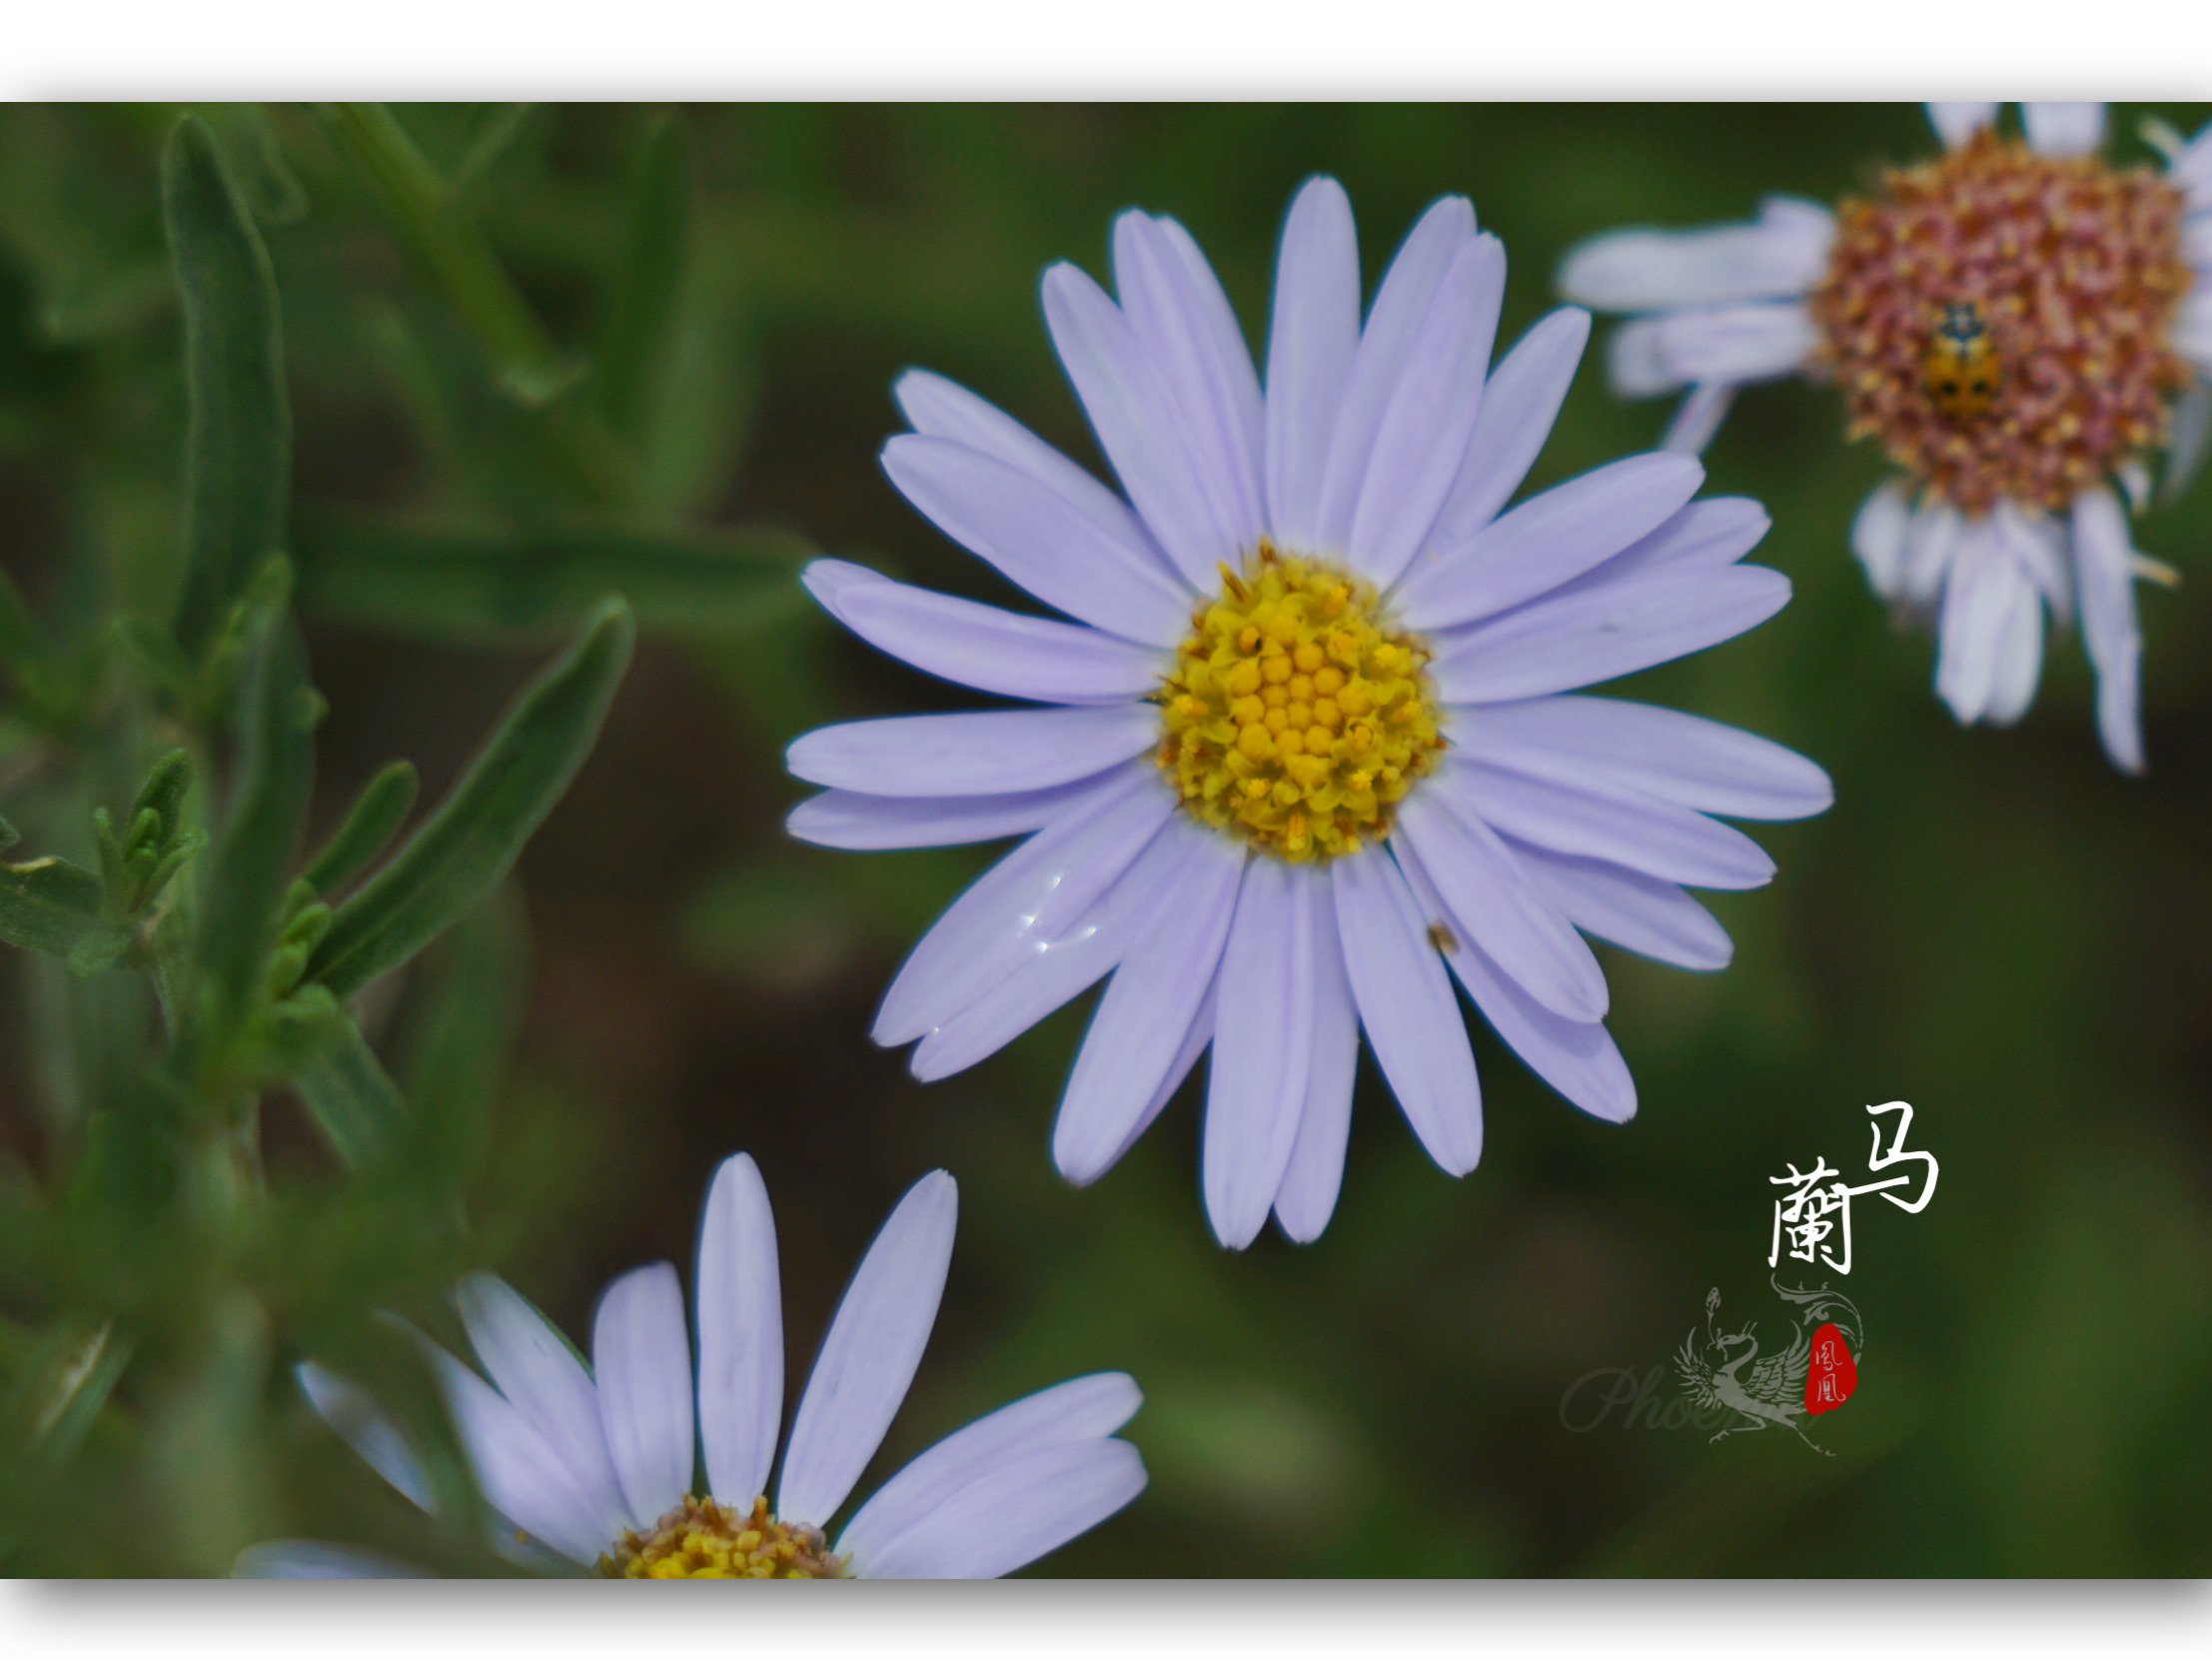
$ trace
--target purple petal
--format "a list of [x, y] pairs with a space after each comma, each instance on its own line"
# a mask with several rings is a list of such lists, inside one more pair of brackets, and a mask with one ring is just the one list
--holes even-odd
[[1168, 661], [1162, 654], [1095, 629], [1024, 616], [891, 581], [865, 568], [832, 560], [816, 560], [801, 576], [806, 588], [847, 628], [879, 649], [924, 672], [983, 691], [1032, 701], [1074, 705], [1127, 703], [1156, 691]]
[[407, 1498], [425, 1511], [434, 1511], [433, 1490], [418, 1453], [403, 1432], [371, 1395], [349, 1380], [310, 1360], [296, 1366], [295, 1376], [314, 1409], [371, 1467]]
[[1126, 1441], [1109, 1438], [1064, 1443], [999, 1466], [943, 1499], [929, 1511], [927, 1524], [911, 1527], [873, 1552], [866, 1576], [878, 1578], [997, 1578], [1016, 1570], [1092, 1528], [1131, 1502], [1144, 1488], [1147, 1477], [1140, 1454]]
[[1026, 472], [988, 454], [944, 439], [909, 434], [891, 439], [880, 455], [884, 471], [905, 498], [948, 536], [1041, 601], [1082, 622], [1144, 645], [1173, 646], [1187, 626], [1192, 595], [1149, 548], [1116, 536]]
[[1315, 994], [1315, 905], [1324, 888], [1317, 871], [1261, 856], [1252, 860], [1244, 876], [1221, 964], [1214, 1052], [1203, 1134], [1202, 1181], [1207, 1210], [1218, 1240], [1234, 1250], [1248, 1246], [1266, 1220], [1293, 1148], [1309, 1078], [1310, 1040], [1306, 1040]]
[[1998, 111], [1998, 103], [1990, 101], [1932, 101], [1925, 105], [1932, 127], [1947, 148], [1959, 148], [1980, 128], [1994, 125]]
[[648, 1525], [678, 1504], [691, 1487], [695, 1450], [692, 1362], [680, 1283], [672, 1265], [658, 1261], [617, 1278], [603, 1293], [593, 1322], [592, 1357], [602, 1428], [624, 1499], [640, 1525]]
[[1289, 1164], [1273, 1205], [1283, 1230], [1294, 1242], [1312, 1242], [1326, 1228], [1339, 1196], [1347, 1146], [1358, 1051], [1358, 1013], [1345, 964], [1333, 897], [1316, 905], [1315, 942], [1316, 982], [1308, 1087]]
[[874, 796], [834, 789], [799, 803], [786, 818], [786, 829], [793, 836], [817, 844], [848, 849], [875, 849], [962, 844], [1027, 833], [1107, 798], [1118, 796], [1132, 781], [1156, 771], [1148, 758], [1139, 758], [1091, 778], [1045, 790], [1005, 795], [927, 798]]
[[1520, 486], [1549, 435], [1586, 346], [1591, 326], [1590, 313], [1573, 307], [1556, 310], [1528, 330], [1488, 380], [1461, 472], [1438, 518], [1432, 539], [1442, 547], [1463, 544], [1490, 522]]
[[1381, 847], [1334, 861], [1330, 871], [1346, 972], [1370, 1046], [1418, 1138], [1441, 1167], [1457, 1177], [1479, 1162], [1483, 1137], [1480, 1086], [1467, 1031], [1429, 925], [1396, 861]]
[[1893, 480], [1877, 488], [1866, 499], [1852, 523], [1851, 546], [1877, 596], [1886, 601], [1895, 600], [1900, 593], [1902, 567], [1911, 517], [1908, 491], [1902, 480]]
[[1567, 299], [1601, 310], [1634, 312], [1793, 297], [1808, 292], [1822, 273], [1835, 226], [1831, 213], [1816, 204], [1784, 197], [1769, 197], [1762, 203], [1757, 223], [1690, 231], [1630, 230], [1601, 236], [1571, 251], [1562, 268], [1559, 289]]
[[240, 1579], [293, 1579], [348, 1580], [416, 1579], [430, 1576], [421, 1569], [363, 1549], [309, 1540], [279, 1540], [247, 1547], [236, 1559], [230, 1576]]
[[426, 1339], [423, 1345], [439, 1375], [455, 1421], [486, 1499], [526, 1532], [575, 1562], [590, 1564], [613, 1543], [622, 1523], [603, 1513], [601, 1504], [577, 1489], [569, 1463], [513, 1404], [455, 1357]]
[[2044, 155], [2067, 158], [2089, 155], [2102, 147], [2105, 125], [2105, 106], [2100, 102], [2029, 102], [2023, 103], [2021, 110], [2026, 140], [2031, 148]]
[[718, 1502], [744, 1508], [765, 1492], [781, 1423], [784, 1374], [777, 1245], [772, 1210], [759, 1171], [749, 1155], [738, 1152], [717, 1168], [702, 1218], [695, 1283], [698, 1342], [698, 1424], [709, 1488]]
[[1714, 970], [1726, 966], [1732, 955], [1732, 941], [1708, 911], [1679, 886], [1610, 862], [1562, 854], [1520, 841], [1509, 842], [1532, 877], [1579, 929], [1655, 959], [1693, 970]]
[[1150, 749], [1160, 738], [1159, 710], [1148, 703], [1126, 703], [1110, 707], [995, 711], [904, 717], [848, 723], [815, 730], [792, 743], [785, 754], [788, 771], [803, 782], [885, 796], [986, 796], [1042, 790], [1087, 779]]
[[1319, 499], [1328, 446], [1360, 335], [1360, 274], [1353, 214], [1344, 189], [1331, 177], [1309, 180], [1294, 201], [1285, 226], [1277, 268], [1266, 387], [1266, 482], [1269, 520], [1277, 539], [1290, 548], [1319, 548]]
[[2109, 491], [2095, 489], [2077, 498], [2072, 517], [2084, 642], [2098, 678], [2097, 714], [2100, 739], [2112, 764], [2132, 774], [2144, 771], [2138, 690], [2141, 641], [2136, 615], [2131, 566], [2133, 553], [2123, 509]]

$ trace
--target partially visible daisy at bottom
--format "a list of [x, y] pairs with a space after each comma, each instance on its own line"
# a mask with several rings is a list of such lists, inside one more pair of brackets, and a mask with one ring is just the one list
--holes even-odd
[[1874, 437], [1902, 474], [1873, 493], [1853, 525], [1852, 546], [1877, 594], [1909, 619], [1932, 619], [1938, 642], [1936, 691], [1960, 722], [2010, 725], [2027, 711], [2039, 679], [2046, 615], [2063, 627], [2077, 608], [2098, 687], [2099, 738], [2115, 766], [2142, 771], [2135, 579], [2172, 583], [2174, 573], [2134, 552], [2117, 482], [2139, 511], [2149, 497], [2148, 456], [2166, 447], [2171, 495], [2204, 452], [2212, 395], [2212, 128], [2189, 142], [2152, 130], [2171, 162], [2165, 174], [2106, 163], [2102, 105], [2025, 103], [2022, 138], [1999, 137], [1995, 103], [1930, 104], [1946, 155], [1883, 173], [1876, 193], [1827, 207], [1770, 197], [1756, 223], [1691, 232], [1630, 231], [1601, 236], [1570, 253], [1560, 279], [1566, 297], [1601, 310], [1640, 314], [1615, 335], [1610, 359], [1615, 389], [1632, 398], [1688, 389], [1666, 445], [1701, 451], [1742, 384], [1796, 374], [1836, 385], [1847, 405], [1850, 438]]
[[[696, 1390], [678, 1275], [666, 1261], [635, 1269], [608, 1285], [595, 1312], [589, 1371], [557, 1330], [500, 1278], [479, 1272], [461, 1282], [456, 1300], [489, 1381], [425, 1338], [486, 1500], [506, 1521], [495, 1540], [508, 1554], [615, 1578], [975, 1578], [1009, 1574], [1100, 1523], [1136, 1498], [1148, 1479], [1136, 1448], [1112, 1435], [1142, 1404], [1137, 1384], [1120, 1372], [1077, 1377], [970, 1423], [907, 1464], [856, 1510], [831, 1546], [826, 1530], [881, 1442], [918, 1366], [943, 1290], [955, 1231], [956, 1183], [940, 1169], [906, 1193], [870, 1246], [842, 1299], [796, 1412], [771, 1504], [768, 1492], [782, 1410], [783, 1355], [775, 1230], [767, 1196], [752, 1159], [738, 1153], [716, 1171], [702, 1222], [696, 1283]], [[402, 1494], [429, 1509], [431, 1485], [402, 1431], [361, 1388], [310, 1361], [299, 1380], [318, 1411]], [[239, 1575], [258, 1577], [390, 1576], [406, 1567], [327, 1543], [288, 1541], [254, 1546], [239, 1558]], [[693, 1495], [694, 1447], [703, 1455], [708, 1493]]]

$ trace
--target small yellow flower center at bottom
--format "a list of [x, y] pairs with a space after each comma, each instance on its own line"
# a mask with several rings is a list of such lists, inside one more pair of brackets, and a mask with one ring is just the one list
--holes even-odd
[[847, 1576], [844, 1561], [830, 1553], [820, 1529], [777, 1521], [769, 1513], [765, 1497], [756, 1497], [748, 1514], [715, 1501], [685, 1496], [680, 1506], [664, 1514], [648, 1534], [625, 1530], [611, 1552], [598, 1558], [596, 1572], [609, 1578], [835, 1578]]
[[1222, 566], [1223, 592], [1199, 613], [1157, 695], [1164, 716], [1156, 760], [1175, 786], [1185, 811], [1263, 851], [1293, 862], [1322, 861], [1351, 853], [1390, 831], [1396, 806], [1446, 747], [1426, 666], [1432, 653], [1417, 635], [1387, 627], [1373, 585], [1329, 562], [1281, 553], [1265, 539], [1240, 575]]

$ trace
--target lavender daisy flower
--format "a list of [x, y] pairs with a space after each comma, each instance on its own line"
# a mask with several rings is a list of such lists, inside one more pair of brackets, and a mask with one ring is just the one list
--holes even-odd
[[1789, 595], [1780, 574], [1737, 564], [1768, 526], [1753, 501], [1691, 501], [1703, 474], [1688, 456], [1636, 455], [1506, 509], [1552, 425], [1588, 335], [1585, 312], [1553, 313], [1487, 374], [1505, 277], [1505, 252], [1462, 197], [1440, 200], [1406, 238], [1362, 323], [1353, 213], [1340, 185], [1321, 177], [1296, 197], [1282, 238], [1265, 391], [1222, 290], [1183, 226], [1132, 210], [1113, 227], [1117, 301], [1066, 263], [1044, 276], [1045, 319], [1126, 500], [980, 399], [931, 373], [908, 373], [896, 393], [913, 429], [884, 448], [889, 478], [936, 526], [1071, 622], [1009, 614], [824, 560], [804, 573], [815, 598], [860, 637], [927, 673], [1050, 708], [867, 721], [811, 732], [788, 751], [794, 776], [829, 788], [790, 815], [794, 835], [842, 848], [906, 847], [1028, 835], [922, 937], [887, 991], [872, 1031], [928, 1081], [972, 1065], [1110, 972], [1057, 1116], [1052, 1153], [1070, 1181], [1093, 1181], [1134, 1141], [1211, 1046], [1202, 1153], [1204, 1202], [1218, 1239], [1241, 1249], [1273, 1213], [1293, 1240], [1318, 1237], [1340, 1191], [1360, 1030], [1427, 1151], [1455, 1176], [1479, 1161], [1483, 1127], [1477, 1072], [1452, 976], [1526, 1062], [1581, 1108], [1618, 1122], [1636, 1111], [1634, 1082], [1604, 1024], [1608, 984], [1580, 929], [1692, 969], [1722, 966], [1730, 941], [1682, 886], [1753, 887], [1774, 869], [1755, 842], [1703, 815], [1798, 818], [1830, 804], [1820, 769], [1765, 740], [1659, 707], [1563, 694], [1722, 642], [1773, 615]]
[[[971, 1423], [910, 1462], [858, 1508], [831, 1547], [824, 1532], [880, 1444], [917, 1368], [943, 1291], [955, 1230], [956, 1184], [941, 1170], [924, 1177], [900, 1201], [867, 1251], [835, 1314], [792, 1424], [772, 1505], [767, 1495], [782, 1409], [783, 1357], [775, 1230], [765, 1189], [750, 1156], [736, 1154], [718, 1169], [704, 1210], [696, 1282], [696, 1389], [678, 1275], [665, 1261], [631, 1271], [606, 1288], [595, 1315], [589, 1371], [558, 1330], [498, 1277], [478, 1273], [459, 1286], [459, 1310], [490, 1380], [426, 1340], [486, 1498], [548, 1566], [578, 1565], [610, 1577], [998, 1577], [1037, 1559], [1124, 1508], [1147, 1483], [1139, 1453], [1113, 1434], [1142, 1403], [1135, 1382], [1119, 1372], [1082, 1377], [1039, 1392]], [[431, 1487], [403, 1433], [361, 1388], [311, 1362], [299, 1374], [313, 1405], [397, 1489], [428, 1509]], [[385, 1576], [394, 1566], [320, 1543], [257, 1545], [239, 1563], [247, 1576]], [[693, 1496], [694, 1424], [709, 1495]]]
[[1907, 619], [1932, 621], [1939, 641], [1935, 690], [1961, 723], [2012, 724], [2028, 709], [2040, 675], [2046, 617], [2063, 626], [2077, 607], [2098, 686], [2099, 738], [2115, 766], [2142, 771], [2135, 579], [2173, 582], [2171, 570], [2134, 552], [2116, 481], [2140, 510], [2150, 493], [2145, 457], [2169, 445], [2168, 494], [2179, 490], [2204, 452], [2212, 390], [2212, 128], [2189, 144], [2154, 128], [2170, 169], [2116, 169], [2102, 159], [2102, 105], [2025, 103], [2022, 140], [1998, 137], [1994, 103], [1930, 104], [1945, 156], [1883, 174], [1876, 196], [1827, 208], [1786, 198], [1769, 198], [1755, 224], [1688, 233], [1634, 231], [1600, 237], [1570, 254], [1560, 280], [1567, 296], [1600, 309], [1641, 314], [1613, 337], [1614, 386], [1632, 398], [1688, 389], [1664, 443], [1690, 454], [1703, 449], [1741, 384], [1798, 373], [1837, 385], [1848, 407], [1851, 438], [1874, 437], [1902, 473], [1867, 499], [1851, 540], [1875, 592]]

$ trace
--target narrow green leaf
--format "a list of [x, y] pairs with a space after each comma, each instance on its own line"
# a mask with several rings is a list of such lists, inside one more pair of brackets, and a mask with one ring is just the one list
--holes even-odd
[[459, 1187], [475, 1173], [488, 1138], [487, 1130], [520, 1035], [529, 964], [529, 933], [519, 891], [511, 879], [454, 927], [428, 963], [430, 971], [415, 970], [422, 994], [411, 994], [399, 1064], [407, 1098], [412, 1102], [424, 1163], [452, 1187]]
[[295, 1086], [342, 1159], [355, 1171], [374, 1166], [392, 1155], [405, 1131], [409, 1113], [403, 1095], [351, 1019], [340, 1012], [335, 1016], [344, 1023], [342, 1032], [295, 1079]]
[[539, 106], [531, 103], [495, 103], [482, 106], [472, 121], [465, 151], [455, 165], [449, 187], [453, 200], [462, 200], [512, 144]]
[[342, 997], [407, 959], [487, 897], [513, 864], [529, 837], [566, 789], [594, 742], [630, 656], [635, 630], [628, 606], [618, 597], [603, 600], [573, 647], [530, 684], [454, 791], [411, 839], [337, 911], [309, 966], [309, 975]]
[[319, 851], [304, 876], [318, 894], [330, 894], [365, 867], [382, 851], [410, 813], [419, 791], [417, 768], [404, 759], [390, 763], [370, 780], [344, 821]]
[[72, 1458], [127, 1365], [134, 1345], [130, 1337], [117, 1335], [110, 1321], [88, 1331], [80, 1327], [60, 1333], [46, 1346], [22, 1403], [33, 1457], [48, 1468], [59, 1468]]
[[312, 614], [434, 639], [483, 644], [526, 638], [572, 626], [594, 600], [613, 589], [624, 593], [642, 624], [699, 633], [745, 633], [780, 626], [803, 607], [794, 575], [813, 551], [800, 537], [772, 529], [654, 533], [564, 531], [496, 535], [427, 532], [378, 525], [325, 522], [303, 527], [302, 603]]
[[156, 816], [158, 826], [155, 844], [166, 848], [175, 838], [179, 829], [182, 800], [190, 788], [193, 772], [190, 756], [185, 750], [177, 749], [168, 752], [155, 762], [133, 803], [127, 822], [135, 827], [142, 813], [152, 811]]
[[54, 855], [22, 863], [0, 864], [0, 939], [24, 947], [68, 956], [88, 934], [111, 932], [105, 917], [102, 879], [95, 873]]
[[623, 240], [614, 288], [611, 324], [599, 358], [595, 387], [602, 408], [617, 430], [630, 431], [636, 428], [643, 387], [665, 348], [683, 271], [689, 188], [689, 149], [685, 127], [673, 115], [662, 118], [649, 133], [630, 189]]
[[291, 424], [284, 373], [279, 304], [273, 270], [246, 203], [225, 168], [216, 142], [204, 123], [187, 117], [173, 132], [163, 163], [164, 211], [184, 317], [189, 418], [185, 487], [186, 576], [175, 625], [178, 641], [195, 654], [254, 573], [284, 545], [291, 466]]

